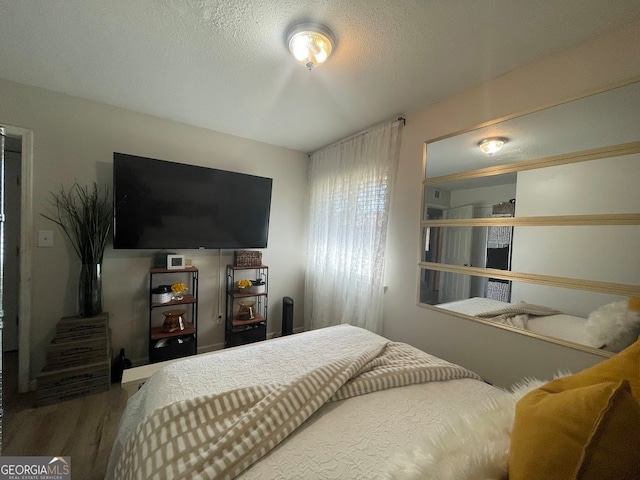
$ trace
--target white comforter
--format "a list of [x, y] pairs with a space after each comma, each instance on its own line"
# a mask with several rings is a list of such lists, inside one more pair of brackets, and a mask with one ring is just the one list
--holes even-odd
[[[243, 474], [242, 478], [373, 478], [385, 468], [385, 461], [393, 453], [404, 449], [428, 427], [439, 422], [450, 412], [500, 392], [477, 380], [465, 379], [445, 382], [439, 382], [387, 390], [325, 405], [285, 442]], [[179, 361], [156, 373], [138, 393], [132, 397], [124, 413], [107, 472], [107, 478], [113, 478], [113, 469], [126, 441], [139, 422], [159, 407], [190, 397], [264, 383], [284, 383], [312, 370], [320, 362], [330, 360], [338, 354], [353, 354], [354, 347], [367, 348], [383, 344], [386, 339], [361, 329], [349, 326], [339, 326], [281, 338], [245, 347]]]

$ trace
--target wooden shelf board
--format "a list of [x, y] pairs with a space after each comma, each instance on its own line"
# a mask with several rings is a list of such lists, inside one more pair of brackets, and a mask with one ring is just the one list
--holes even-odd
[[255, 293], [240, 293], [239, 291], [235, 290], [228, 293], [230, 295], [234, 298], [257, 297], [260, 296], [267, 296], [267, 292]]
[[228, 265], [228, 269], [229, 268], [233, 270], [240, 270], [259, 269], [268, 268], [266, 265], [262, 264], [261, 265], [243, 266]]
[[187, 305], [192, 304], [197, 302], [197, 299], [192, 295], [186, 294], [188, 295], [184, 295], [183, 299], [179, 300], [173, 300], [164, 303], [156, 302], [151, 303], [152, 308], [172, 306], [175, 305]]
[[165, 338], [169, 338], [183, 336], [194, 334], [196, 333], [196, 329], [192, 323], [186, 322], [184, 330], [177, 330], [173, 332], [164, 332], [161, 327], [152, 327], [150, 335], [151, 340], [157, 340]]
[[266, 319], [260, 315], [256, 315], [254, 319], [246, 320], [242, 320], [235, 318], [233, 319], [232, 324], [233, 327], [243, 326], [247, 325], [251, 325], [259, 323], [266, 321]]
[[187, 267], [179, 269], [154, 268], [151, 268], [150, 271], [152, 274], [163, 273], [175, 273], [194, 272], [198, 272], [197, 268], [193, 266], [189, 266], [191, 267]]

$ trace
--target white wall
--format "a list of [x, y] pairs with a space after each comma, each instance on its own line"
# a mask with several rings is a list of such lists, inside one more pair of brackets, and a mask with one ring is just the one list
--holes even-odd
[[[270, 266], [269, 332], [279, 332], [280, 326], [282, 296], [291, 296], [294, 300], [294, 327], [302, 327], [303, 283], [306, 243], [305, 231], [306, 207], [307, 155], [298, 152], [74, 98], [40, 89], [0, 80], [0, 123], [26, 128], [33, 132], [33, 218], [28, 219], [35, 230], [55, 230], [55, 248], [37, 248], [33, 243], [25, 254], [33, 256], [32, 280], [31, 355], [31, 379], [39, 372], [44, 364], [45, 347], [52, 339], [56, 322], [63, 316], [76, 313], [76, 288], [80, 264], [58, 228], [38, 214], [46, 210], [49, 192], [58, 191], [61, 185], [69, 186], [76, 180], [81, 184], [89, 184], [96, 180], [100, 184], [111, 185], [113, 151], [272, 177], [273, 185], [269, 246], [263, 253], [263, 262]], [[146, 358], [148, 315], [148, 270], [152, 264], [152, 251], [113, 250], [109, 245], [105, 254], [103, 279], [104, 309], [111, 314], [110, 323], [114, 351], [124, 347], [128, 357], [136, 361]], [[232, 263], [232, 251], [223, 251], [220, 259], [216, 251], [180, 251], [186, 254], [200, 270], [199, 334], [198, 343], [201, 350], [219, 348], [223, 342], [223, 325], [216, 324], [217, 313], [224, 310], [224, 303], [219, 304], [220, 265]]]
[[396, 188], [392, 205], [385, 282], [388, 286], [384, 308], [384, 334], [393, 340], [406, 341], [434, 354], [472, 368], [488, 380], [506, 386], [527, 375], [549, 377], [560, 368], [576, 370], [597, 363], [602, 357], [512, 332], [496, 326], [489, 326], [448, 314], [417, 306], [416, 286], [418, 275], [420, 206], [421, 202], [422, 152], [425, 141], [470, 128], [490, 120], [528, 111], [606, 88], [615, 83], [640, 77], [640, 51], [637, 47], [640, 30], [640, 22], [633, 22], [626, 27], [571, 50], [560, 53], [511, 72], [479, 87], [450, 98], [430, 108], [406, 114], [407, 122], [403, 132], [402, 147], [397, 179], [402, 188]]

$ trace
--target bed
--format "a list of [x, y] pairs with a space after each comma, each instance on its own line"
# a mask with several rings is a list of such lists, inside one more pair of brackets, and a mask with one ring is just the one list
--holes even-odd
[[[603, 347], [589, 333], [586, 327], [586, 318], [566, 314], [544, 307], [533, 305], [541, 310], [531, 309], [539, 314], [527, 314], [526, 320], [518, 319], [516, 310], [513, 316], [503, 314], [501, 322], [536, 333], [596, 348]], [[471, 316], [478, 316], [482, 318], [491, 319], [502, 316], [498, 312], [507, 310], [511, 307], [519, 305], [492, 299], [478, 297], [474, 297], [469, 299], [443, 303], [435, 305], [439, 308]]]
[[[446, 430], [452, 418], [482, 403], [500, 401], [508, 394], [483, 382], [475, 373], [404, 344], [396, 343], [357, 327], [339, 325], [180, 360], [161, 368], [130, 398], [122, 418], [107, 470], [107, 479], [148, 478], [240, 478], [244, 479], [323, 478], [410, 478], [405, 475], [396, 476], [399, 460], [430, 432]], [[275, 424], [275, 435], [267, 430]], [[180, 437], [177, 443], [167, 437]]]

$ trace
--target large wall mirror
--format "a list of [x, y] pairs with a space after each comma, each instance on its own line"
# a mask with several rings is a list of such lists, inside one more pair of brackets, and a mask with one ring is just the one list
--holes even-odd
[[[610, 355], [639, 338], [640, 327], [640, 82], [634, 82], [552, 107], [489, 124], [459, 134], [426, 142], [422, 205], [419, 303], [579, 348]], [[488, 155], [478, 147], [484, 140], [497, 138], [505, 142], [500, 150]]]

